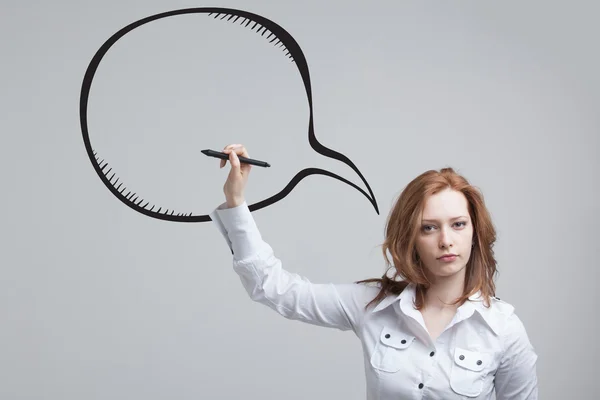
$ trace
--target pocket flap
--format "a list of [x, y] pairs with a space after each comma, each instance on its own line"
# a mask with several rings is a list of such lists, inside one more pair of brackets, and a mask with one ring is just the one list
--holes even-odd
[[386, 327], [382, 331], [380, 336], [380, 340], [384, 345], [392, 347], [398, 349], [405, 349], [411, 345], [415, 338], [415, 336], [411, 336], [406, 334], [402, 332], [396, 331]]
[[454, 359], [455, 363], [461, 367], [473, 371], [480, 371], [484, 369], [487, 365], [489, 361], [489, 358], [487, 354], [481, 352], [473, 351], [458, 347], [455, 348]]

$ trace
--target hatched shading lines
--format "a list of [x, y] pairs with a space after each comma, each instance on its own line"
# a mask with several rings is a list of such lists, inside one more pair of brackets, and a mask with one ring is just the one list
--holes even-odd
[[231, 14], [221, 13], [216, 13], [212, 12], [207, 15], [210, 16], [212, 15], [215, 20], [221, 15], [220, 21], [228, 17], [227, 21], [234, 23], [239, 19], [242, 18], [240, 25], [244, 25], [244, 27], [248, 27], [252, 23], [253, 25], [249, 28], [254, 31], [254, 29], [258, 27], [256, 33], [260, 33], [264, 37], [265, 33], [269, 31], [269, 35], [265, 38], [268, 40], [273, 36], [269, 43], [275, 42], [275, 46], [279, 48], [283, 48], [286, 53], [284, 54], [289, 57], [293, 63], [294, 60], [290, 52], [276, 35], [263, 26], [257, 22], [252, 20], [245, 17], [237, 16]]
[[[113, 172], [109, 179], [108, 174], [112, 171], [112, 167], [105, 171], [105, 169], [109, 164], [103, 159], [100, 161], [96, 151], [94, 149], [94, 155], [98, 166], [101, 168], [102, 172], [112, 186], [121, 194], [127, 189], [124, 185], [121, 190], [119, 190], [123, 184], [122, 181], [117, 187], [116, 185], [119, 181], [119, 177], [113, 182], [114, 176], [115, 178], [115, 173]], [[124, 197], [130, 202], [138, 206], [145, 200], [141, 199], [136, 202], [139, 196], [136, 196], [137, 192], [132, 194], [129, 190]], [[162, 207], [159, 207], [157, 211], [153, 211], [155, 207], [155, 205], [148, 209], [149, 202], [145, 202], [147, 203], [141, 207], [149, 211], [157, 213], [161, 213]], [[171, 213], [169, 214], [169, 208], [161, 214], [167, 215], [174, 215], [175, 211], [171, 209]], [[178, 213], [177, 216], [192, 216], [191, 212], [188, 214]]]

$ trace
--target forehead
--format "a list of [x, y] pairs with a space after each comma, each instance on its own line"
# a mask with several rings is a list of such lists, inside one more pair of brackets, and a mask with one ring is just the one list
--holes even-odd
[[469, 216], [468, 209], [468, 203], [466, 197], [460, 192], [450, 189], [446, 189], [433, 195], [426, 199], [422, 215], [422, 219], [447, 219], [462, 216]]

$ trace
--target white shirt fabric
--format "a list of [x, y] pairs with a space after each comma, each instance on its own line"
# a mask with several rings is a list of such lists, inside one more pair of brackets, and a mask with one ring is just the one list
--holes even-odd
[[398, 296], [389, 296], [378, 304], [365, 310], [365, 305], [377, 295], [380, 288], [357, 283], [334, 284], [311, 283], [307, 278], [285, 270], [271, 248], [262, 238], [248, 206], [244, 204], [230, 209], [223, 203], [209, 215], [224, 237], [233, 253], [233, 267], [251, 299], [267, 306], [286, 318], [345, 331], [352, 330], [362, 343], [368, 400], [415, 399], [491, 399], [495, 390], [496, 400], [538, 400], [536, 364], [537, 355], [529, 340], [524, 326], [515, 313], [512, 305], [493, 297], [490, 308], [486, 308], [478, 295], [473, 296], [458, 309], [454, 318], [437, 340], [432, 341], [420, 312], [414, 308], [415, 287], [411, 284]]

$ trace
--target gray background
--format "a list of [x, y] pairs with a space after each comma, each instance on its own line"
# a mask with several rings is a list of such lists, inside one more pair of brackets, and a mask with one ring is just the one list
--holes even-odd
[[[365, 389], [361, 348], [354, 335], [290, 321], [249, 300], [231, 266], [231, 254], [216, 228], [209, 223], [187, 224], [161, 221], [141, 215], [119, 202], [100, 181], [85, 154], [79, 124], [79, 94], [84, 73], [97, 48], [121, 27], [146, 16], [173, 9], [214, 5], [245, 9], [272, 19], [293, 35], [305, 53], [312, 77], [316, 136], [325, 145], [350, 157], [372, 186], [382, 213], [377, 216], [367, 199], [349, 185], [321, 176], [308, 177], [284, 200], [254, 214], [262, 233], [287, 268], [317, 282], [348, 282], [382, 275], [384, 265], [380, 250], [385, 219], [397, 195], [410, 180], [425, 170], [452, 166], [482, 189], [498, 230], [498, 296], [515, 306], [539, 355], [538, 369], [541, 399], [596, 399], [597, 346], [598, 217], [599, 77], [597, 2], [487, 2], [215, 1], [209, 3], [178, 1], [64, 1], [2, 2], [0, 17], [0, 113], [3, 217], [0, 258], [0, 399], [305, 399], [310, 398], [363, 399]], [[247, 29], [198, 15], [154, 22], [129, 34], [110, 50], [98, 71], [90, 97], [90, 130], [93, 144], [131, 188], [155, 204], [206, 214], [223, 201], [222, 185], [228, 172], [198, 151], [242, 142], [253, 156], [273, 163], [272, 169], [253, 168], [247, 195], [249, 203], [258, 201], [282, 188], [299, 169], [312, 166], [328, 169], [360, 184], [358, 177], [346, 166], [312, 152], [306, 140], [307, 106], [299, 74], [283, 53]]]

